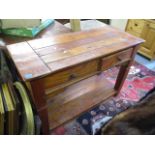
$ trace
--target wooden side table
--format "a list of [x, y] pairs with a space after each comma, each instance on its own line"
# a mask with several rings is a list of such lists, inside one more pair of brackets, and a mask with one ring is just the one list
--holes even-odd
[[[104, 27], [96, 29], [71, 33], [40, 39], [13, 44], [7, 46], [7, 50], [15, 65], [22, 81], [24, 81], [31, 93], [35, 105], [43, 125], [43, 134], [49, 134], [50, 129], [53, 129], [66, 122], [76, 117], [100, 103], [104, 100], [119, 93], [128, 73], [139, 45], [144, 41], [127, 33], [118, 30], [109, 26], [104, 26]], [[121, 65], [117, 78], [115, 86], [103, 77], [102, 72], [116, 65]]]

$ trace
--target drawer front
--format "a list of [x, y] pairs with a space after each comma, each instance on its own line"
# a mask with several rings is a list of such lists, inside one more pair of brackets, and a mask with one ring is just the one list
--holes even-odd
[[155, 23], [148, 23], [149, 27], [153, 29], [155, 29]]
[[65, 83], [73, 81], [77, 81], [79, 79], [94, 73], [94, 75], [98, 68], [98, 60], [94, 60], [92, 61], [78, 65], [73, 67], [57, 73], [55, 73], [49, 76], [44, 78], [44, 85], [46, 89], [48, 89]]
[[127, 27], [127, 31], [135, 31], [137, 33], [141, 34], [142, 31], [144, 26], [145, 22], [144, 20], [131, 20], [133, 19], [129, 20], [128, 26]]
[[141, 37], [141, 34], [131, 30], [127, 30], [127, 32], [137, 37]]
[[111, 56], [106, 57], [102, 59], [102, 70], [104, 70], [109, 69], [109, 68], [122, 63], [126, 61], [130, 60], [132, 52], [132, 48], [125, 50]]
[[149, 49], [145, 47], [141, 46], [139, 50], [144, 52], [145, 53], [150, 54], [151, 53], [150, 49]]

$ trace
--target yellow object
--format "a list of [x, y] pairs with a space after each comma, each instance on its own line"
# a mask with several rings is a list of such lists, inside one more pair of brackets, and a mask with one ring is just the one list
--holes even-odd
[[15, 28], [29, 28], [39, 26], [41, 23], [41, 19], [3, 19], [1, 20], [2, 24], [2, 29]]
[[141, 46], [138, 52], [148, 58], [152, 60], [153, 59], [155, 59], [155, 20], [145, 19], [129, 19], [126, 27], [126, 31], [131, 34], [135, 36], [139, 37], [145, 40], [145, 41]]
[[80, 19], [70, 19], [71, 30], [72, 29], [74, 31], [80, 31], [81, 30], [80, 23]]
[[14, 120], [15, 110], [13, 102], [8, 88], [8, 86], [5, 82], [5, 84], [2, 84], [2, 88], [4, 96], [4, 101], [3, 101], [5, 105], [5, 109], [7, 117], [5, 118], [7, 118], [6, 121], [6, 134], [10, 134], [8, 135], [12, 134], [10, 135], [14, 134]]
[[14, 134], [17, 134], [15, 135], [19, 134], [20, 130], [19, 128], [20, 120], [20, 115], [19, 117], [20, 111], [20, 103], [18, 99], [17, 95], [13, 86], [13, 83], [12, 82], [8, 82], [7, 87], [8, 85], [9, 92], [11, 96], [15, 110], [14, 119]]
[[18, 90], [23, 101], [24, 106], [23, 104], [25, 115], [25, 122], [26, 120], [25, 125], [26, 130], [25, 132], [27, 133], [23, 133], [21, 134], [26, 134], [30, 135], [34, 134], [34, 119], [33, 112], [32, 110], [30, 101], [25, 89], [23, 85], [21, 85], [23, 84], [19, 82], [15, 82], [14, 84], [17, 89]]
[[3, 104], [2, 95], [0, 91], [0, 135], [3, 135], [4, 133], [4, 109]]

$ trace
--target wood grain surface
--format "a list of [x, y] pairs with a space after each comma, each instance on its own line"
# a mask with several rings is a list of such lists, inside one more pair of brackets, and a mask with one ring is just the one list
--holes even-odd
[[48, 101], [48, 110], [50, 126], [50, 129], [53, 129], [64, 123], [69, 120], [74, 118], [91, 108], [98, 104], [105, 99], [115, 94], [116, 93], [113, 88], [113, 84], [112, 84], [105, 79], [104, 79], [102, 73], [100, 76], [96, 75], [84, 80], [77, 83], [68, 87], [61, 93], [55, 97]]
[[38, 77], [42, 77], [48, 74], [51, 74], [60, 70], [82, 63], [82, 62], [92, 60], [100, 57], [104, 57], [115, 53], [120, 51], [120, 50], [128, 48], [134, 46], [143, 42], [143, 40], [132, 36], [124, 32], [115, 29], [109, 26], [104, 26], [104, 27], [96, 29], [84, 31], [68, 33], [47, 38], [33, 40], [16, 44], [8, 45], [7, 48], [21, 76], [24, 81], [31, 80]]
[[[55, 22], [45, 29], [43, 30], [34, 38], [14, 36], [2, 34], [0, 34], [0, 38], [2, 38], [2, 39], [6, 46], [7, 45], [8, 45], [21, 42], [35, 39], [40, 38], [44, 38], [51, 37], [51, 36], [60, 34], [65, 33], [71, 32], [71, 29], [70, 29], [66, 27], [60, 23], [56, 21]], [[0, 47], [1, 49], [1, 45]]]
[[[144, 41], [141, 39], [133, 36], [129, 34], [109, 26], [105, 26], [101, 28], [84, 31], [68, 33], [47, 38], [33, 40], [31, 41], [27, 41], [16, 44], [8, 45], [7, 48], [8, 52], [12, 59], [22, 80], [29, 84], [31, 89], [30, 91], [34, 100], [35, 105], [42, 122], [43, 134], [49, 134], [49, 128], [53, 129], [70, 120], [76, 117], [100, 103], [104, 100], [114, 95], [118, 94], [123, 84], [128, 73], [129, 68], [134, 58], [134, 56], [139, 46]], [[102, 74], [102, 71], [119, 64], [121, 65], [121, 69], [118, 75], [115, 86], [107, 81]]]

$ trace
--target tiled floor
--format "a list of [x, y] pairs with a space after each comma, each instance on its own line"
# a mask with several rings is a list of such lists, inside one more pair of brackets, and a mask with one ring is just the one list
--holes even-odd
[[135, 60], [141, 64], [142, 64], [148, 68], [154, 71], [155, 71], [155, 60], [149, 60], [142, 56], [138, 54], [137, 54], [135, 58]]

